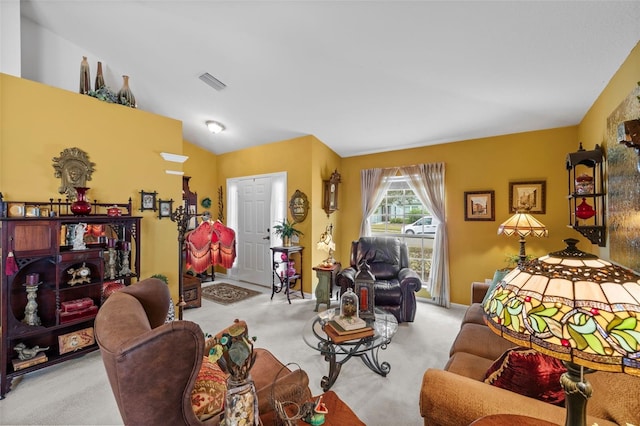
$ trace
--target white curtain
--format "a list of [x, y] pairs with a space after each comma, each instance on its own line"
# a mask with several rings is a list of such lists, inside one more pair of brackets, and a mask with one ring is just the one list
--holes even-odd
[[391, 184], [389, 177], [396, 176], [398, 168], [390, 168], [388, 169], [367, 169], [361, 171], [361, 181], [362, 203], [363, 218], [360, 229], [360, 237], [371, 236], [370, 218], [384, 197], [387, 190]]
[[400, 173], [408, 178], [410, 186], [419, 199], [437, 220], [437, 231], [434, 238], [433, 255], [430, 275], [431, 279], [431, 286], [429, 290], [438, 305], [450, 308], [450, 290], [448, 248], [448, 239], [445, 218], [444, 182], [445, 170], [444, 162], [411, 166], [399, 167]]

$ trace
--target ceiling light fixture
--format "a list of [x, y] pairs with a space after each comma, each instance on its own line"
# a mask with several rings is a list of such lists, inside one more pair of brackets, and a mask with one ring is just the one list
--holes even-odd
[[184, 163], [189, 157], [187, 156], [169, 153], [163, 152], [159, 153], [165, 161], [167, 161], [179, 163]]
[[214, 134], [220, 133], [225, 130], [225, 126], [222, 124], [218, 122], [214, 121], [206, 121], [206, 124], [210, 132]]

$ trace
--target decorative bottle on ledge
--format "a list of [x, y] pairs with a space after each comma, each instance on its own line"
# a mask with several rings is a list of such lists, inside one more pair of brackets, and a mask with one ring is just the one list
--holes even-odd
[[132, 107], [132, 108], [136, 108], [136, 102], [135, 97], [132, 92], [129, 86], [129, 76], [123, 74], [123, 84], [122, 88], [118, 91], [118, 100], [120, 104]]

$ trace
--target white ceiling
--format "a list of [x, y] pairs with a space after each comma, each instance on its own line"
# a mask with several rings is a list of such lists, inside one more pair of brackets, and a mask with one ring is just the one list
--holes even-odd
[[[315, 136], [343, 157], [577, 124], [640, 39], [640, 2], [636, 1], [190, 1], [108, 1], [22, 0], [20, 14], [68, 41], [98, 55], [113, 68], [131, 76], [131, 88], [137, 98], [139, 108], [183, 121], [183, 138], [217, 154], [310, 134]], [[222, 92], [212, 89], [197, 77], [206, 71], [228, 85]], [[205, 120], [218, 120], [226, 126], [226, 132], [213, 136], [205, 127]]]

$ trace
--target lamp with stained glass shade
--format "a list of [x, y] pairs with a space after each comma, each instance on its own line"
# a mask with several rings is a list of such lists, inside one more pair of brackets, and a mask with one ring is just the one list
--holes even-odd
[[577, 249], [575, 239], [566, 239], [566, 249], [527, 262], [508, 273], [498, 285], [490, 291], [483, 305], [486, 324], [497, 334], [521, 346], [530, 348], [563, 361], [568, 371], [561, 377], [561, 383], [566, 395], [567, 416], [565, 425], [585, 425], [587, 400], [592, 394], [591, 385], [584, 378], [584, 374], [597, 370], [625, 373], [640, 377], [640, 276], [629, 270]]
[[499, 226], [498, 230], [498, 234], [504, 234], [508, 236], [516, 234], [520, 237], [519, 241], [520, 245], [519, 260], [518, 265], [522, 264], [526, 261], [525, 244], [526, 244], [525, 237], [531, 235], [538, 237], [545, 237], [548, 235], [548, 231], [545, 226], [530, 214], [524, 210], [520, 210], [506, 221]]

